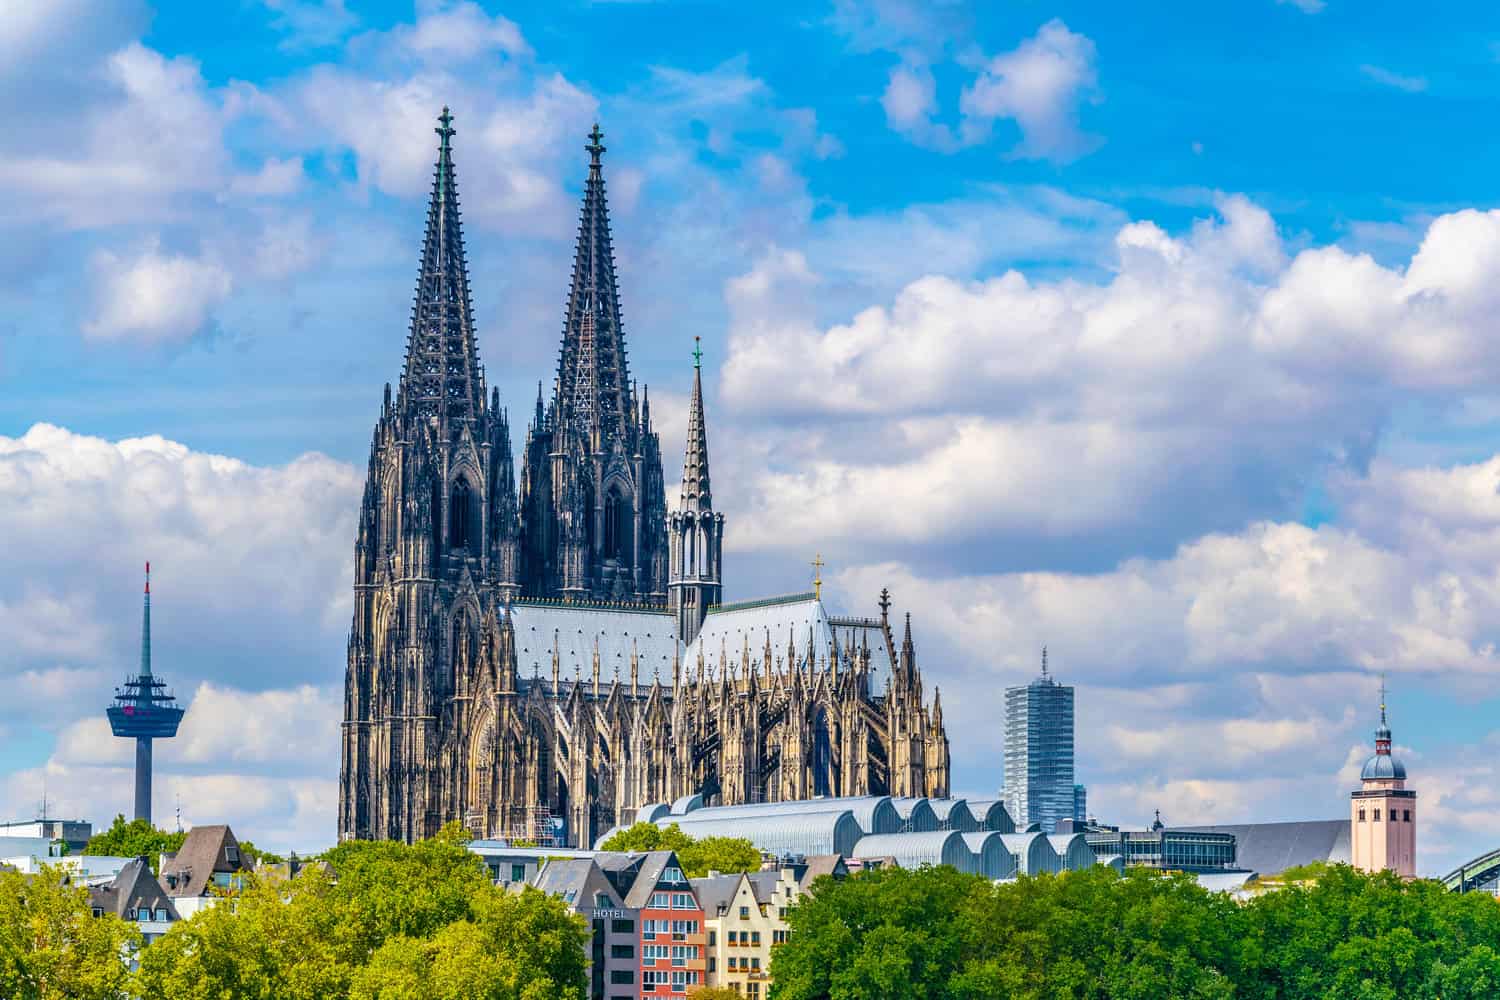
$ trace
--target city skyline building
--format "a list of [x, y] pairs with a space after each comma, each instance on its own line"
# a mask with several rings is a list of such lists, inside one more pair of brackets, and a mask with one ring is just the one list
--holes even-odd
[[1351, 850], [1353, 867], [1368, 872], [1390, 870], [1403, 877], [1415, 877], [1416, 809], [1416, 791], [1406, 787], [1406, 770], [1403, 763], [1392, 754], [1392, 734], [1386, 719], [1385, 686], [1381, 684], [1380, 722], [1375, 733], [1375, 752], [1366, 760], [1361, 773], [1361, 788], [1351, 793]]
[[132, 738], [136, 741], [134, 807], [134, 818], [152, 822], [153, 740], [175, 737], [184, 712], [161, 679], [153, 676], [151, 660], [151, 618], [150, 563], [146, 562], [139, 674], [127, 679], [122, 688], [116, 688], [114, 703], [106, 711], [114, 736], [122, 738]]
[[1042, 832], [1053, 833], [1059, 821], [1076, 819], [1074, 723], [1074, 687], [1059, 684], [1049, 671], [1046, 647], [1042, 649], [1041, 676], [1024, 685], [1005, 688], [1004, 784], [1002, 796], [1019, 831], [1038, 823]]

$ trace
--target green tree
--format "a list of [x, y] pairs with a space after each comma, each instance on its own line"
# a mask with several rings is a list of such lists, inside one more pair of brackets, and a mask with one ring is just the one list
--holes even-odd
[[70, 884], [63, 869], [44, 865], [38, 875], [28, 877], [13, 871], [0, 871], [0, 995], [11, 1000], [109, 1000], [123, 996], [128, 972], [123, 958], [140, 945], [140, 931], [110, 912], [96, 919], [92, 914], [87, 888]]
[[1341, 865], [1329, 867], [1315, 883], [1292, 886], [1256, 897], [1244, 906], [1245, 929], [1240, 942], [1242, 968], [1239, 996], [1283, 1000], [1331, 996], [1374, 998], [1427, 998], [1496, 995], [1492, 985], [1500, 976], [1495, 950], [1500, 939], [1500, 907], [1486, 894], [1453, 895], [1431, 880], [1404, 881], [1389, 872], [1366, 875]]
[[238, 843], [241, 855], [248, 860], [252, 867], [262, 864], [276, 864], [286, 861], [285, 857], [276, 853], [259, 849], [250, 841], [241, 839]]
[[87, 843], [83, 851], [85, 855], [124, 857], [147, 857], [153, 873], [159, 874], [159, 857], [162, 852], [175, 852], [179, 850], [186, 836], [185, 832], [168, 832], [155, 827], [143, 819], [136, 819], [128, 822], [118, 813], [108, 830], [94, 834]]
[[616, 832], [601, 845], [605, 851], [627, 851], [674, 850], [687, 877], [701, 877], [712, 871], [731, 873], [757, 871], [762, 858], [759, 851], [748, 839], [716, 836], [696, 839], [685, 833], [675, 823], [663, 828], [648, 822], [639, 822], [630, 827]]
[[748, 839], [716, 836], [700, 839], [677, 853], [685, 873], [690, 877], [701, 877], [711, 871], [726, 873], [751, 872], [759, 870], [761, 861], [761, 852]]
[[462, 832], [446, 828], [437, 837], [411, 845], [394, 842], [347, 842], [324, 855], [336, 875], [311, 865], [291, 879], [250, 875], [230, 905], [212, 907], [177, 925], [145, 951], [132, 988], [135, 994], [168, 1000], [370, 998], [538, 1000], [582, 995], [587, 927], [559, 901], [534, 891], [512, 896], [493, 886], [480, 859], [468, 852]]
[[609, 851], [638, 851], [671, 850], [680, 852], [694, 843], [693, 839], [682, 831], [675, 822], [664, 828], [649, 822], [642, 821], [615, 833], [602, 844], [601, 849]]
[[306, 869], [291, 881], [249, 877], [232, 905], [212, 906], [177, 924], [142, 952], [132, 994], [168, 1000], [217, 1000], [221, 998], [279, 998], [303, 1000], [345, 996], [353, 969], [348, 946], [340, 939], [332, 879], [320, 869]]
[[788, 912], [790, 939], [774, 951], [771, 966], [772, 996], [781, 1000], [885, 1000], [896, 997], [944, 998], [951, 996], [949, 982], [959, 968], [975, 903], [994, 890], [982, 876], [962, 874], [947, 866], [913, 870], [894, 868], [862, 873], [838, 882], [826, 877], [816, 880], [811, 894]]
[[473, 919], [450, 923], [426, 941], [401, 935], [388, 939], [356, 976], [349, 997], [357, 1000], [582, 1000], [586, 986], [585, 950], [589, 936], [587, 925], [560, 901], [530, 888], [518, 895], [491, 891], [476, 899]]

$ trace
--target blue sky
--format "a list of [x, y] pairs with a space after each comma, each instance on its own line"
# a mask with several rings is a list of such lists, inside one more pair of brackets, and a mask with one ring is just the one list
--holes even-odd
[[692, 337], [704, 337], [716, 495], [728, 515], [732, 597], [800, 589], [814, 551], [825, 554], [836, 601], [862, 612], [886, 584], [914, 614], [928, 682], [942, 684], [960, 792], [993, 791], [1000, 689], [1030, 677], [1044, 641], [1059, 675], [1079, 685], [1080, 775], [1101, 818], [1124, 822], [1337, 816], [1370, 735], [1378, 674], [1389, 675], [1397, 740], [1425, 804], [1420, 863], [1432, 872], [1489, 847], [1500, 813], [1490, 796], [1500, 610], [1500, 369], [1493, 346], [1500, 296], [1500, 157], [1482, 125], [1500, 113], [1500, 13], [1483, 7], [1303, 0], [1125, 6], [1098, 3], [508, 4], [236, 0], [206, 19], [199, 4], [67, 0], [24, 4], [0, 28], [0, 520], [11, 531], [0, 566], [0, 673], [18, 697], [0, 712], [0, 806], [26, 814], [41, 791], [98, 820], [129, 806], [126, 751], [105, 736], [99, 709], [134, 655], [139, 562], [156, 562], [158, 667], [192, 703], [183, 739], [160, 753], [159, 802], [181, 798], [188, 821], [231, 821], [257, 842], [309, 849], [329, 838], [353, 517], [382, 384], [398, 375], [440, 106], [450, 104], [483, 361], [506, 403], [524, 415], [554, 360], [590, 124], [601, 122], [632, 369], [649, 387], [667, 455], [680, 448]]

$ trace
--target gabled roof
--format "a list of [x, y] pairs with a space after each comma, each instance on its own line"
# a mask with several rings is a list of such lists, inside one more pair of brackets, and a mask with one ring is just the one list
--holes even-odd
[[534, 885], [544, 892], [561, 898], [569, 905], [576, 909], [595, 907], [597, 895], [603, 894], [609, 897], [611, 906], [620, 904], [622, 895], [606, 874], [594, 860], [585, 858], [566, 858], [547, 862], [537, 874]]
[[145, 909], [153, 912], [166, 909], [169, 920], [176, 921], [179, 917], [167, 894], [151, 872], [146, 857], [131, 860], [108, 884], [89, 887], [91, 905], [125, 918], [128, 911]]
[[848, 877], [849, 871], [843, 856], [835, 854], [823, 854], [806, 856], [806, 866], [798, 881], [799, 892], [806, 892], [817, 877], [828, 875], [838, 879]]
[[[239, 845], [228, 825], [218, 824], [191, 828], [176, 855], [162, 855], [161, 880], [171, 897], [204, 896], [214, 873], [231, 873], [247, 870], [244, 857], [239, 851]], [[236, 860], [230, 861], [229, 848], [233, 849]]]
[[[641, 865], [640, 870], [625, 899], [627, 906], [638, 908], [645, 906], [660, 883], [664, 869], [670, 866], [680, 868], [675, 851], [648, 851]], [[688, 883], [680, 883], [680, 888], [690, 888]]]
[[738, 893], [746, 878], [743, 872], [691, 879], [690, 882], [697, 896], [699, 904], [707, 917], [712, 918], [719, 914], [721, 905], [726, 911]]

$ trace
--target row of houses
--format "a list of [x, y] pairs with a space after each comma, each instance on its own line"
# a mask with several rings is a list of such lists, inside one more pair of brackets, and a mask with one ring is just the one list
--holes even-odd
[[[788, 912], [820, 876], [845, 877], [850, 866], [837, 855], [790, 859], [756, 872], [686, 877], [675, 852], [568, 852], [566, 857], [546, 849], [508, 848], [499, 842], [477, 842], [471, 846], [513, 892], [532, 886], [562, 900], [591, 926], [589, 996], [594, 1000], [682, 996], [700, 987], [728, 987], [747, 997], [763, 998], [769, 990], [772, 951], [789, 937]], [[527, 879], [512, 881], [504, 876], [528, 872]]]
[[59, 854], [57, 844], [49, 837], [0, 837], [0, 864], [27, 875], [39, 874], [43, 864], [66, 872], [74, 884], [86, 885], [95, 917], [110, 912], [137, 926], [146, 944], [152, 943], [174, 924], [213, 902], [215, 892], [235, 888], [251, 866], [228, 825], [205, 825], [189, 830], [179, 851], [162, 854], [159, 859], [159, 876], [153, 874], [147, 858], [70, 854]]

